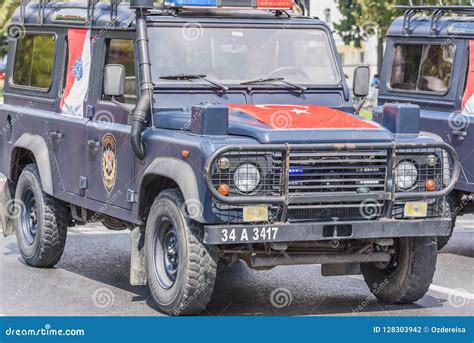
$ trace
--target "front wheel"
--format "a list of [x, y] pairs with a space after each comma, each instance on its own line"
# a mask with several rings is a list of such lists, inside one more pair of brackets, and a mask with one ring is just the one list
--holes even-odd
[[200, 313], [207, 305], [213, 292], [217, 268], [217, 262], [216, 253], [214, 249], [203, 244], [203, 231], [199, 224], [192, 220], [187, 216], [183, 198], [180, 192], [176, 190], [169, 190], [161, 193], [156, 199], [152, 207], [147, 221], [145, 239], [146, 270], [149, 287], [152, 295], [159, 309], [168, 314], [175, 315], [191, 315]]
[[43, 268], [46, 267], [51, 267], [58, 263], [63, 253], [66, 241], [68, 219], [67, 206], [62, 202], [50, 196], [43, 191], [37, 165], [31, 164], [25, 167], [20, 175], [16, 189], [15, 198], [15, 205], [18, 209], [16, 219], [16, 232], [19, 249], [24, 261], [30, 266]]
[[393, 255], [391, 261], [387, 263], [369, 263], [361, 264], [361, 269], [365, 280], [371, 291], [380, 301], [393, 304], [404, 304], [416, 302], [424, 296], [428, 290], [433, 278], [436, 267], [437, 253], [437, 241], [436, 237], [417, 237], [415, 238], [399, 238], [395, 239], [393, 249]]

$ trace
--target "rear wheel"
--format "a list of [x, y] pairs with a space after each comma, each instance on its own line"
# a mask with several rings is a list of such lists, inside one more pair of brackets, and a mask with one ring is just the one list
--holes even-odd
[[397, 303], [402, 304], [415, 302], [422, 298], [426, 293], [432, 281], [436, 267], [437, 253], [436, 237], [417, 237], [415, 238], [399, 238], [395, 239], [393, 249], [394, 253], [390, 262], [386, 263], [369, 263], [361, 264], [361, 269], [365, 280], [371, 291], [380, 301], [388, 303]]
[[187, 216], [182, 195], [178, 190], [169, 190], [161, 193], [156, 199], [150, 211], [147, 223], [145, 238], [146, 269], [148, 282], [151, 293], [159, 309], [171, 315], [191, 315], [200, 313], [208, 303], [213, 291], [217, 268], [217, 261], [215, 249], [203, 244], [203, 231], [201, 226]]
[[38, 170], [36, 165], [30, 164], [24, 168], [18, 182], [15, 195], [15, 206], [19, 207], [18, 214], [15, 219], [16, 221], [16, 232], [19, 249], [24, 261], [29, 265], [36, 267], [51, 267], [58, 263], [63, 253], [66, 240], [68, 219], [66, 205], [43, 192]]

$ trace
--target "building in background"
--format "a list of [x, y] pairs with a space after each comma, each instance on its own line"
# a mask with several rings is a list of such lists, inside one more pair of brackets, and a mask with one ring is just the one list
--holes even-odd
[[[369, 65], [373, 76], [377, 73], [377, 38], [375, 37], [368, 39], [368, 41], [364, 42], [362, 48], [358, 49], [353, 46], [349, 46], [345, 44], [339, 35], [335, 34], [336, 43], [338, 51], [345, 73], [348, 77], [349, 86], [352, 86], [353, 73], [355, 68], [360, 65]], [[334, 23], [338, 23], [343, 18], [338, 8], [337, 0], [310, 0], [309, 12], [311, 16], [319, 17], [319, 18], [327, 23], [334, 30]]]

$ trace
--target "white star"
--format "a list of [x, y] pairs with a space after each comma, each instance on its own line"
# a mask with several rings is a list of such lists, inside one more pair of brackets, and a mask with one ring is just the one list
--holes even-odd
[[300, 110], [295, 108], [295, 109], [288, 111], [291, 112], [292, 112], [298, 115], [305, 114], [309, 114], [311, 113], [306, 110]]

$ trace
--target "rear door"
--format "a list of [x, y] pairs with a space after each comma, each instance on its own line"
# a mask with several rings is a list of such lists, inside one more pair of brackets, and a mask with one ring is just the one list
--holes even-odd
[[95, 52], [103, 57], [94, 74], [103, 75], [103, 70], [106, 64], [120, 64], [124, 66], [126, 71], [126, 92], [125, 97], [114, 99], [124, 105], [119, 106], [103, 94], [103, 77], [97, 80], [94, 104], [94, 115], [86, 127], [85, 142], [86, 148], [85, 161], [87, 165], [87, 187], [86, 196], [91, 199], [99, 201], [111, 206], [127, 209], [131, 209], [132, 203], [127, 200], [127, 192], [131, 190], [135, 171], [135, 157], [130, 144], [129, 110], [122, 108], [127, 105], [131, 110], [136, 101], [136, 91], [134, 45], [131, 36], [120, 36], [115, 35], [106, 37], [103, 44], [99, 44]]
[[[383, 72], [386, 76], [387, 82], [382, 84], [383, 90], [380, 97], [381, 103], [398, 101], [418, 104], [421, 108], [421, 130], [441, 138], [455, 148], [459, 154], [463, 163], [463, 171], [457, 188], [466, 191], [474, 191], [474, 159], [472, 147], [474, 143], [474, 133], [471, 133], [473, 117], [462, 111], [462, 99], [465, 93], [467, 83], [468, 57], [469, 46], [465, 40], [456, 40], [449, 44], [434, 41], [414, 40], [409, 42], [405, 41], [392, 43], [387, 50], [391, 52], [394, 56], [386, 56], [391, 59], [390, 67], [385, 66]], [[474, 77], [469, 81], [474, 83]]]

